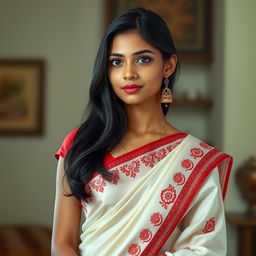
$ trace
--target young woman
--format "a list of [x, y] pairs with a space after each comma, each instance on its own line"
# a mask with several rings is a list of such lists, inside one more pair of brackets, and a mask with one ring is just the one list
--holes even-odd
[[[52, 255], [120, 256], [118, 255], [147, 256], [161, 255], [188, 256], [204, 255], [211, 256], [226, 256], [226, 235], [223, 203], [232, 163], [232, 158], [189, 134], [180, 131], [166, 121], [165, 116], [171, 102], [171, 94], [178, 66], [176, 51], [168, 28], [162, 19], [155, 13], [141, 8], [136, 8], [125, 13], [115, 19], [106, 32], [99, 49], [96, 60], [90, 90], [89, 110], [87, 118], [80, 126], [69, 133], [55, 156], [58, 160], [56, 197], [52, 241]], [[81, 211], [86, 215], [79, 241], [79, 233]]]

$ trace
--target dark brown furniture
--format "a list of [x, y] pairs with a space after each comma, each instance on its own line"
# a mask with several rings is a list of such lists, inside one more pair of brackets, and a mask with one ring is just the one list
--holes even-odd
[[51, 254], [50, 248], [51, 240], [51, 229], [47, 227], [41, 226], [28, 225], [24, 226], [0, 226], [0, 255], [3, 256], [50, 256]]
[[238, 245], [237, 256], [255, 256], [256, 254], [256, 217], [245, 215], [247, 214], [239, 213], [227, 213], [226, 216], [227, 221], [233, 226], [236, 226], [238, 230], [237, 247]]

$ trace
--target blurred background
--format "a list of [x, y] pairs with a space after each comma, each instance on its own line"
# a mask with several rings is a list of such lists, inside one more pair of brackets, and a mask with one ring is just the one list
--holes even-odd
[[[7, 228], [17, 225], [32, 226], [42, 241], [47, 241], [47, 233], [52, 227], [55, 190], [55, 183], [57, 162], [54, 156], [67, 133], [80, 123], [88, 98], [88, 91], [95, 57], [104, 29], [104, 0], [78, 0], [74, 1], [66, 0], [7, 0], [0, 0], [0, 59], [43, 59], [45, 63], [44, 104], [44, 132], [42, 136], [0, 136], [0, 244], [8, 243], [10, 237], [20, 243], [17, 233]], [[182, 62], [180, 77], [175, 86], [177, 93], [188, 92], [196, 92], [205, 98], [210, 98], [213, 102], [212, 106], [196, 105], [174, 106], [166, 117], [176, 127], [211, 143], [234, 157], [234, 165], [225, 202], [226, 211], [233, 218], [233, 213], [244, 213], [248, 206], [240, 195], [235, 176], [238, 168], [252, 156], [256, 156], [256, 83], [255, 72], [256, 50], [255, 15], [256, 1], [252, 0], [241, 1], [237, 0], [215, 0], [213, 6], [212, 29], [213, 60], [209, 62]], [[238, 226], [231, 221], [227, 223], [228, 241], [228, 256], [235, 256], [238, 252]], [[37, 225], [42, 227], [43, 232], [36, 230]], [[24, 234], [24, 228], [19, 230], [19, 234]], [[30, 236], [30, 243], [36, 237]], [[255, 225], [252, 219], [251, 225]], [[8, 233], [8, 239], [4, 236]]]

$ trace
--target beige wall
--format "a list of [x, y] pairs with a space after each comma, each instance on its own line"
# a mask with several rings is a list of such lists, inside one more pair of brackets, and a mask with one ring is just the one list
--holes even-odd
[[256, 130], [256, 83], [255, 70], [256, 52], [255, 48], [256, 44], [256, 32], [255, 34], [256, 20], [255, 14], [256, 6], [256, 1], [252, 0], [243, 1], [235, 0], [226, 1], [225, 38], [224, 85], [225, 83], [224, 96], [225, 97], [224, 104], [224, 148], [230, 151], [236, 158], [238, 164], [252, 154], [256, 155], [256, 138], [255, 134]]
[[[224, 149], [234, 155], [235, 159], [235, 166], [240, 164], [251, 155], [256, 154], [256, 103], [256, 84], [255, 69], [256, 51], [254, 50], [256, 43], [256, 33], [253, 31], [256, 26], [256, 20], [254, 11], [256, 7], [256, 2], [252, 0], [248, 0], [247, 4], [238, 1], [226, 1], [225, 44], [224, 79], [225, 88], [224, 86], [224, 129], [223, 143]], [[241, 204], [235, 203], [236, 197], [231, 195], [226, 205], [232, 210], [242, 210]]]
[[[252, 155], [256, 156], [256, 86], [255, 67], [256, 53], [255, 49], [256, 41], [256, 32], [255, 34], [256, 21], [255, 13], [256, 7], [256, 1], [252, 0], [243, 1], [235, 0], [227, 0], [225, 3], [225, 30], [224, 53], [224, 94], [223, 139], [223, 149], [234, 156], [234, 168], [229, 187], [226, 200], [226, 207], [227, 211], [245, 211], [245, 205], [240, 196], [235, 183], [235, 174], [237, 167], [243, 163], [248, 157]], [[236, 237], [234, 236], [235, 232], [233, 227], [228, 226], [230, 240], [232, 240], [232, 245], [230, 242], [229, 255], [231, 256], [235, 255], [236, 244], [234, 240]]]
[[213, 17], [213, 38], [212, 40], [214, 60], [210, 65], [208, 76], [208, 83], [209, 93], [213, 99], [214, 103], [213, 107], [210, 112], [208, 118], [208, 124], [207, 129], [209, 136], [209, 140], [212, 141], [217, 148], [222, 149], [223, 147], [223, 100], [224, 82], [223, 84], [224, 62], [224, 4], [223, 0], [217, 0], [214, 2]]
[[87, 94], [93, 63], [101, 35], [102, 13], [101, 0], [86, 1], [82, 0], [71, 1], [67, 0], [14, 0], [8, 1], [0, 0], [0, 58], [42, 58], [46, 61], [45, 116], [45, 135], [41, 137], [25, 137], [15, 138], [0, 137], [0, 199], [1, 203], [0, 218], [0, 224], [17, 223], [37, 223], [51, 226], [52, 220], [55, 187], [56, 161], [53, 156], [67, 132], [79, 123], [88, 98]]

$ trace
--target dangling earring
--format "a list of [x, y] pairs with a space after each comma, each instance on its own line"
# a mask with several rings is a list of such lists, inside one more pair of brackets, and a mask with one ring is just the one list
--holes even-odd
[[165, 106], [166, 107], [168, 107], [168, 103], [172, 103], [173, 101], [172, 97], [172, 93], [169, 87], [168, 88], [169, 83], [169, 79], [167, 78], [165, 78], [164, 81], [165, 87], [162, 91], [161, 96], [161, 103], [166, 103]]

